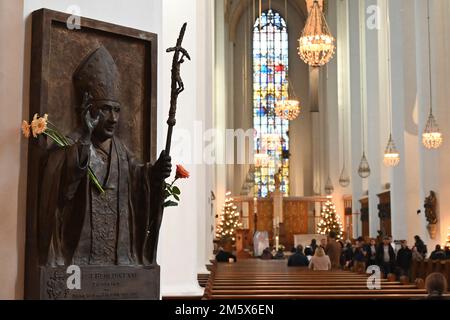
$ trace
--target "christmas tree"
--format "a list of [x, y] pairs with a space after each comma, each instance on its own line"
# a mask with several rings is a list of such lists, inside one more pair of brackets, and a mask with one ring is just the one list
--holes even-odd
[[340, 218], [336, 213], [336, 208], [331, 199], [328, 199], [326, 203], [322, 206], [321, 219], [317, 226], [319, 234], [328, 235], [331, 231], [335, 231], [338, 240], [342, 239], [343, 234], [342, 229], [343, 231], [342, 224]]
[[235, 204], [234, 203], [234, 199], [230, 197], [232, 193], [228, 192], [226, 195], [225, 203], [222, 209], [220, 224], [217, 228], [216, 237], [220, 240], [224, 242], [230, 242], [234, 243], [235, 241], [236, 230], [241, 227], [240, 219], [240, 215]]

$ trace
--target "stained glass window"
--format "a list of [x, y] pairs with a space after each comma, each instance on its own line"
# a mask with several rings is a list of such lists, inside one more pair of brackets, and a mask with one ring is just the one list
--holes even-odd
[[255, 179], [255, 195], [259, 197], [265, 197], [275, 190], [275, 174], [280, 173], [280, 188], [285, 195], [289, 195], [289, 121], [277, 117], [274, 111], [276, 101], [288, 97], [288, 89], [286, 76], [288, 69], [288, 33], [285, 21], [277, 11], [270, 10], [263, 12], [261, 17], [256, 20], [253, 29], [253, 92], [254, 110], [253, 117], [255, 132], [254, 142], [255, 154], [267, 153], [268, 158], [262, 165], [256, 166]]

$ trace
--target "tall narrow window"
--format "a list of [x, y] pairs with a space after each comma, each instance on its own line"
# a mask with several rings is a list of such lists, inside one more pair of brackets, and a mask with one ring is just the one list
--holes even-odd
[[264, 12], [256, 21], [253, 28], [253, 93], [254, 109], [253, 117], [255, 132], [255, 154], [266, 153], [269, 159], [255, 169], [255, 195], [259, 197], [265, 197], [275, 190], [275, 175], [280, 171], [280, 188], [285, 195], [289, 195], [289, 121], [277, 117], [274, 111], [276, 101], [288, 97], [288, 88], [286, 76], [288, 68], [288, 35], [286, 23], [279, 13], [270, 9]]

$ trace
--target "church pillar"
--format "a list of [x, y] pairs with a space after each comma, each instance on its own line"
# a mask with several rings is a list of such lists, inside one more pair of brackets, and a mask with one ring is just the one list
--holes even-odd
[[[389, 1], [390, 26], [391, 60], [391, 77], [393, 138], [400, 153], [401, 161], [397, 168], [391, 168], [392, 180], [391, 198], [392, 228], [394, 240], [407, 240], [411, 242], [413, 237], [418, 231], [419, 224], [415, 222], [417, 209], [419, 202], [419, 187], [420, 183], [419, 174], [419, 165], [418, 128], [413, 116], [413, 112], [416, 101], [416, 60], [414, 6], [402, 1]], [[388, 138], [388, 132], [384, 138], [387, 144]]]
[[[430, 0], [431, 18], [431, 32], [432, 82], [433, 104], [433, 111], [444, 137], [444, 142], [441, 148], [436, 151], [427, 151], [426, 156], [433, 159], [431, 163], [426, 165], [424, 169], [431, 173], [426, 177], [430, 180], [439, 181], [429, 185], [425, 191], [428, 196], [430, 189], [436, 188], [438, 205], [438, 219], [439, 219], [437, 236], [435, 240], [429, 242], [429, 247], [439, 244], [444, 245], [450, 226], [450, 189], [450, 151], [450, 111], [448, 106], [450, 99], [450, 90], [448, 90], [448, 84], [450, 81], [450, 63], [448, 59], [448, 53], [450, 49], [450, 23], [448, 20], [448, 12], [450, 12], [450, 5], [449, 1]], [[423, 208], [423, 199], [420, 200]]]
[[[362, 74], [363, 76], [365, 115], [367, 142], [367, 149], [370, 156], [371, 174], [368, 179], [369, 201], [369, 233], [370, 237], [376, 238], [380, 229], [380, 221], [378, 213], [378, 206], [379, 200], [377, 195], [383, 191], [384, 187], [381, 179], [382, 165], [382, 154], [384, 139], [380, 139], [380, 132], [385, 132], [386, 128], [381, 124], [385, 122], [385, 95], [380, 95], [380, 79], [379, 66], [386, 66], [386, 60], [380, 62], [380, 57], [379, 48], [381, 47], [379, 41], [379, 33], [386, 29], [379, 29], [375, 19], [371, 15], [378, 15], [369, 9], [378, 5], [377, 0], [366, 0], [360, 2], [362, 6], [360, 10], [361, 28], [363, 33], [362, 38], [365, 41], [361, 47], [362, 52], [363, 66]], [[370, 16], [367, 12], [370, 11]]]
[[[432, 72], [432, 81], [436, 81], [438, 71], [432, 51], [432, 66], [431, 71], [429, 64], [429, 40], [437, 47], [436, 38], [429, 39], [428, 35], [428, 1], [421, 1], [417, 0], [415, 3], [415, 20], [416, 24], [415, 28], [417, 40], [416, 42], [417, 80], [417, 97], [415, 114], [419, 125], [417, 144], [419, 149], [420, 181], [419, 201], [417, 210], [421, 210], [421, 214], [416, 215], [415, 219], [418, 226], [417, 234], [429, 245], [431, 240], [426, 228], [427, 223], [423, 206], [425, 197], [427, 197], [431, 190], [438, 192], [439, 187], [439, 151], [430, 151], [424, 148], [421, 141], [421, 135], [425, 127], [429, 115], [430, 101], [430, 92], [429, 73]], [[436, 12], [430, 11], [430, 25], [432, 28], [437, 19]], [[435, 116], [439, 111], [439, 106], [435, 103]], [[430, 10], [433, 10], [432, 2], [430, 2]], [[436, 52], [435, 46], [432, 50]]]
[[349, 31], [349, 46], [350, 66], [349, 71], [351, 116], [350, 120], [351, 150], [351, 160], [352, 200], [353, 216], [352, 220], [353, 226], [353, 239], [362, 235], [362, 227], [359, 213], [361, 208], [359, 201], [363, 194], [363, 181], [358, 174], [357, 169], [359, 166], [363, 152], [362, 147], [361, 101], [361, 94], [360, 87], [361, 76], [360, 72], [361, 64], [359, 31], [360, 27], [359, 20], [359, 1], [353, 1], [348, 6]]
[[25, 24], [23, 17], [23, 1], [0, 1], [0, 38], [3, 44], [0, 56], [0, 95], [2, 99], [0, 106], [1, 114], [5, 116], [0, 118], [0, 135], [2, 139], [0, 150], [0, 171], [2, 175], [2, 180], [0, 194], [0, 200], [2, 204], [2, 221], [0, 225], [0, 233], [1, 237], [0, 246], [0, 299], [22, 299], [24, 282], [24, 261], [26, 185], [26, 165], [27, 143], [22, 139], [18, 128], [22, 119], [28, 117], [28, 112], [23, 113], [22, 109], [23, 97], [22, 89], [28, 78], [24, 82], [23, 75]]
[[[210, 190], [205, 184], [206, 178], [206, 166], [203, 162], [186, 166], [191, 172], [191, 177], [187, 182], [179, 183], [182, 190], [182, 199], [179, 207], [174, 210], [166, 210], [161, 232], [158, 260], [161, 265], [161, 290], [163, 296], [202, 295], [203, 291], [198, 285], [197, 276], [199, 261], [198, 257], [204, 255], [204, 249], [199, 248], [198, 243], [205, 240], [205, 221], [207, 197]], [[162, 2], [162, 25], [160, 62], [163, 70], [162, 83], [164, 90], [160, 110], [164, 116], [170, 104], [169, 89], [172, 56], [161, 52], [166, 48], [173, 46], [177, 38], [182, 22], [188, 22], [188, 27], [185, 38], [184, 45], [193, 59], [182, 66], [182, 75], [187, 91], [180, 95], [176, 130], [183, 130], [190, 135], [193, 144], [199, 141], [194, 141], [194, 125], [196, 121], [200, 121], [204, 127], [208, 120], [208, 114], [204, 111], [211, 107], [205, 95], [206, 90], [201, 90], [202, 85], [209, 85], [211, 75], [205, 72], [205, 61], [200, 58], [209, 44], [208, 33], [211, 26], [203, 26], [205, 18], [207, 5], [207, 0], [191, 0], [187, 1], [166, 0]], [[173, 163], [192, 163], [198, 155], [189, 156], [193, 151], [189, 150], [181, 155], [173, 155]]]

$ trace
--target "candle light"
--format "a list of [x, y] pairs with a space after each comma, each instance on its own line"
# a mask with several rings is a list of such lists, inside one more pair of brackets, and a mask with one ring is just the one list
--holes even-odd
[[279, 236], [276, 236], [275, 241], [276, 239], [276, 243], [275, 247], [276, 251], [278, 251], [279, 245]]

